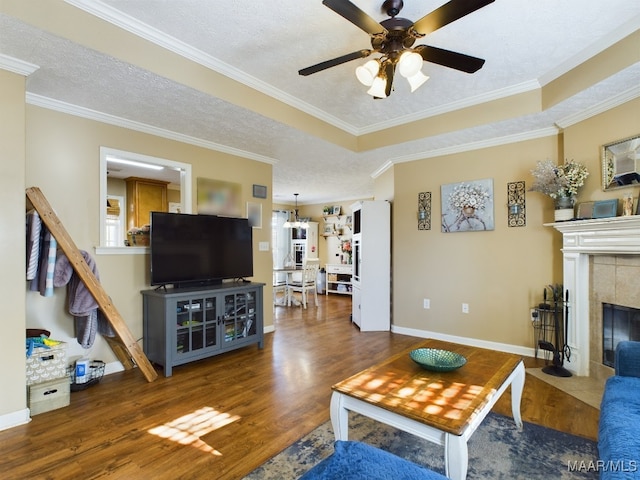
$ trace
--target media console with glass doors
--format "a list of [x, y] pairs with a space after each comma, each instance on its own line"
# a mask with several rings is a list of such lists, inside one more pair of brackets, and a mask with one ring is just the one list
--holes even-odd
[[204, 287], [146, 290], [141, 292], [143, 296], [143, 350], [150, 361], [162, 366], [166, 377], [171, 376], [173, 367], [216, 355], [252, 344], [258, 344], [258, 348], [263, 348], [263, 284], [250, 282], [224, 282], [220, 284]]

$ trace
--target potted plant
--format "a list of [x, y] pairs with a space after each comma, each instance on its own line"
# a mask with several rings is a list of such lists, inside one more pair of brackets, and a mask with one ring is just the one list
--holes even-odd
[[573, 219], [575, 201], [579, 188], [583, 186], [586, 179], [589, 174], [585, 166], [572, 160], [567, 161], [561, 165], [555, 165], [550, 159], [543, 161], [538, 161], [536, 168], [531, 171], [535, 179], [533, 184], [530, 190], [539, 192], [547, 195], [555, 201], [555, 212], [554, 216], [556, 221], [561, 221]]

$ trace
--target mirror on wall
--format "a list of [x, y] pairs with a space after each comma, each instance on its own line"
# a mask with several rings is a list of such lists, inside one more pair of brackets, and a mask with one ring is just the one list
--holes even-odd
[[627, 138], [611, 143], [602, 146], [601, 158], [602, 166], [603, 190], [606, 191], [631, 186], [640, 186], [640, 134], [632, 137]]
[[[158, 210], [156, 203], [150, 202], [148, 195], [155, 194], [157, 190], [162, 192], [162, 210], [185, 213], [191, 213], [191, 165], [175, 161], [102, 147], [100, 151], [100, 198], [105, 198], [105, 204], [101, 204], [99, 215], [100, 221], [100, 243], [101, 253], [113, 253], [117, 250], [124, 252], [124, 246], [135, 247], [129, 240], [128, 232], [132, 226], [138, 227], [147, 222], [132, 216], [139, 210], [135, 206], [139, 203], [141, 217], [147, 210]], [[134, 253], [135, 248], [127, 248], [127, 253]]]

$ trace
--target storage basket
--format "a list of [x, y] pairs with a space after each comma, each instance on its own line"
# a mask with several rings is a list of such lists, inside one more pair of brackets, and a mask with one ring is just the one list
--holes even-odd
[[63, 377], [27, 386], [27, 398], [31, 416], [35, 415], [70, 405], [70, 388], [67, 377]]
[[57, 345], [53, 345], [48, 348], [44, 347], [38, 347], [34, 348], [31, 354], [26, 360], [26, 375], [27, 385], [30, 385], [64, 377], [66, 376], [66, 353], [67, 343], [61, 342]]
[[71, 391], [81, 391], [99, 382], [104, 374], [105, 366], [105, 362], [98, 360], [94, 360], [89, 363], [89, 370], [85, 378], [87, 380], [81, 383], [76, 383], [75, 370], [75, 365], [69, 366], [67, 371], [70, 379], [70, 387]]

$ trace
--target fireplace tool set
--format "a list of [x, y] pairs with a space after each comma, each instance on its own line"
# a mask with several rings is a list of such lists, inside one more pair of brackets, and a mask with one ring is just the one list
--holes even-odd
[[552, 363], [541, 370], [547, 374], [559, 377], [570, 377], [572, 373], [563, 367], [564, 359], [569, 360], [571, 352], [566, 342], [568, 325], [569, 294], [568, 290], [563, 294], [563, 285], [549, 285], [543, 289], [543, 301], [534, 309], [534, 327], [536, 334], [536, 358], [538, 349], [548, 352], [552, 358]]

